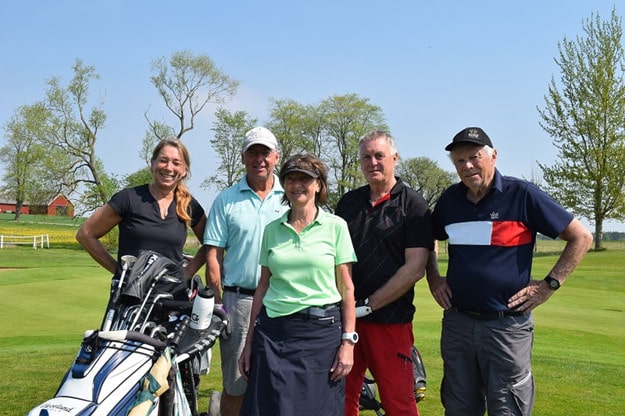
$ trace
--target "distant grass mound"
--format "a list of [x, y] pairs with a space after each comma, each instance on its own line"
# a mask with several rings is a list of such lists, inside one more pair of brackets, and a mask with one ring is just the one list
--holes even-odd
[[[80, 226], [86, 219], [82, 217], [74, 217], [74, 218], [59, 216], [35, 215], [21, 215], [19, 221], [14, 221], [14, 214], [0, 213], [0, 235], [27, 237], [47, 235], [49, 240], [50, 248], [82, 249], [75, 237], [77, 231]], [[117, 227], [100, 240], [112, 252], [116, 252], [118, 234]], [[199, 246], [197, 239], [189, 229], [187, 244], [189, 254], [194, 254]], [[9, 243], [8, 248], [13, 247]], [[29, 246], [25, 244], [22, 246]]]
[[60, 216], [34, 215], [21, 215], [19, 221], [14, 221], [14, 214], [0, 213], [0, 234], [7, 236], [21, 236], [25, 237], [47, 235], [51, 247], [60, 248], [79, 248], [80, 246], [75, 239], [75, 235], [78, 228], [84, 221], [84, 218], [72, 218]]

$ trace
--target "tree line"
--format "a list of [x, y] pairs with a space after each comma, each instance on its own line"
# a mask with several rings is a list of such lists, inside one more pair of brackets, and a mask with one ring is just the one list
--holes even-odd
[[[3, 194], [17, 201], [16, 220], [23, 202], [40, 203], [61, 192], [72, 196], [81, 212], [91, 211], [106, 203], [113, 193], [124, 187], [146, 183], [151, 180], [149, 165], [151, 151], [159, 140], [169, 137], [181, 138], [195, 127], [196, 120], [209, 103], [223, 104], [235, 94], [240, 83], [221, 71], [208, 55], [195, 55], [188, 51], [176, 51], [169, 58], [161, 57], [153, 62], [150, 79], [173, 121], [169, 124], [153, 119], [145, 112], [146, 130], [140, 144], [140, 156], [145, 163], [142, 168], [120, 179], [110, 173], [96, 152], [97, 139], [106, 122], [104, 103], [92, 103], [90, 91], [93, 82], [99, 78], [95, 68], [77, 59], [72, 68], [74, 77], [64, 86], [58, 76], [48, 79], [44, 99], [33, 104], [19, 107], [5, 126], [6, 143], [2, 150], [2, 160], [5, 164]], [[304, 151], [323, 156], [330, 169], [330, 208], [347, 191], [363, 184], [358, 162], [358, 138], [373, 128], [388, 130], [382, 109], [356, 94], [330, 96], [317, 104], [303, 104], [291, 99], [271, 100], [268, 118], [264, 123], [278, 138], [283, 160], [295, 153]], [[201, 186], [219, 191], [237, 182], [244, 174], [240, 151], [245, 132], [259, 123], [258, 119], [243, 111], [231, 111], [220, 105], [214, 115], [210, 143], [220, 161], [215, 174], [203, 181]], [[424, 157], [401, 159], [397, 173], [410, 185], [416, 188], [433, 204], [439, 194], [454, 181], [454, 174], [440, 169], [434, 160]]]
[[[40, 203], [61, 192], [71, 195], [83, 213], [101, 206], [119, 189], [151, 181], [148, 165], [151, 150], [161, 138], [174, 137], [180, 139], [194, 127], [197, 119], [209, 103], [218, 104], [209, 141], [220, 161], [216, 173], [202, 182], [202, 187], [221, 190], [238, 181], [244, 173], [240, 160], [241, 143], [244, 133], [259, 122], [245, 111], [230, 111], [222, 105], [235, 96], [240, 82], [220, 70], [209, 56], [176, 50], [171, 56], [158, 58], [153, 63], [150, 79], [173, 122], [167, 123], [150, 118], [149, 111], [145, 111], [146, 131], [140, 145], [144, 167], [122, 178], [109, 173], [95, 150], [95, 144], [106, 120], [103, 102], [94, 103], [90, 93], [90, 85], [99, 78], [95, 68], [77, 59], [73, 66], [73, 78], [64, 86], [58, 76], [48, 79], [44, 98], [32, 104], [19, 107], [4, 127], [6, 143], [0, 150], [0, 157], [5, 169], [0, 194], [17, 201], [16, 220], [23, 202]], [[604, 220], [625, 220], [625, 51], [622, 44], [622, 20], [613, 9], [610, 19], [604, 20], [594, 13], [582, 22], [583, 34], [570, 41], [566, 36], [558, 45], [559, 56], [554, 59], [560, 71], [559, 78], [553, 76], [547, 88], [543, 107], [537, 106], [540, 126], [548, 133], [559, 154], [553, 166], [539, 163], [547, 191], [562, 205], [594, 224], [595, 249], [602, 249]], [[363, 184], [358, 161], [358, 137], [375, 128], [390, 131], [382, 109], [367, 98], [354, 94], [329, 96], [315, 104], [301, 103], [292, 99], [271, 100], [267, 119], [262, 124], [275, 132], [284, 159], [297, 152], [305, 151], [321, 156], [330, 168], [330, 199], [328, 205], [332, 207], [344, 193]], [[404, 181], [421, 193], [432, 207], [442, 191], [456, 180], [456, 175], [440, 168], [435, 161], [426, 157], [400, 159], [396, 172]]]

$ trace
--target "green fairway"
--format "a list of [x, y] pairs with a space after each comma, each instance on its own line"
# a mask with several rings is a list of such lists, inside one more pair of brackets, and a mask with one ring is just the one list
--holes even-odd
[[[14, 247], [0, 250], [0, 294], [5, 314], [0, 326], [0, 364], [2, 371], [0, 382], [0, 415], [22, 415], [37, 404], [51, 398], [78, 350], [84, 330], [97, 328], [101, 321], [107, 298], [110, 274], [97, 265], [84, 251], [75, 249], [52, 249], [36, 250], [26, 247]], [[625, 318], [625, 278], [621, 270], [625, 264], [625, 247], [608, 246], [608, 251], [589, 253], [578, 269], [555, 295], [535, 312], [536, 329], [533, 368], [537, 384], [535, 415], [593, 415], [602, 416], [623, 414], [625, 407]], [[426, 399], [419, 405], [422, 415], [443, 415], [438, 393], [442, 370], [439, 348], [441, 310], [431, 298], [425, 280], [417, 284], [416, 299], [417, 311], [414, 324], [415, 338], [426, 365], [428, 383]], [[217, 345], [213, 350], [213, 361], [210, 374], [202, 378], [199, 404], [206, 410], [210, 390], [220, 389], [219, 353]], [[555, 261], [559, 242], [541, 242], [534, 266], [534, 276], [544, 276]], [[441, 253], [441, 269], [445, 270], [445, 254]], [[362, 412], [370, 416], [374, 412]]]

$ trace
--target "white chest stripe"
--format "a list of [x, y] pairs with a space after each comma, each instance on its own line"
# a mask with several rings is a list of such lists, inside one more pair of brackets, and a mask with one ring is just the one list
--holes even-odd
[[490, 245], [492, 240], [493, 225], [493, 221], [475, 221], [471, 222], [465, 222], [450, 224], [445, 227], [445, 231], [449, 237], [449, 243], [456, 245]]

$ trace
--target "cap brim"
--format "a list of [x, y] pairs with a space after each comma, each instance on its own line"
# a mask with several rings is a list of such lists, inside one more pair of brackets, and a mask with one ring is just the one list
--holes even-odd
[[263, 141], [257, 141], [246, 144], [243, 148], [242, 151], [242, 152], [246, 152], [249, 148], [255, 145], [261, 145], [271, 150], [275, 150], [276, 147], [271, 143]]
[[445, 148], [446, 151], [451, 151], [454, 147], [458, 145], [467, 143], [470, 144], [480, 145], [484, 146], [485, 145], [483, 142], [475, 140], [470, 140], [466, 139], [468, 140], [461, 140], [453, 142], [447, 145]]
[[297, 172], [303, 173], [315, 179], [316, 179], [320, 176], [318, 174], [310, 170], [298, 168], [293, 168], [284, 173], [282, 176], [284, 179], [288, 174], [292, 173]]

